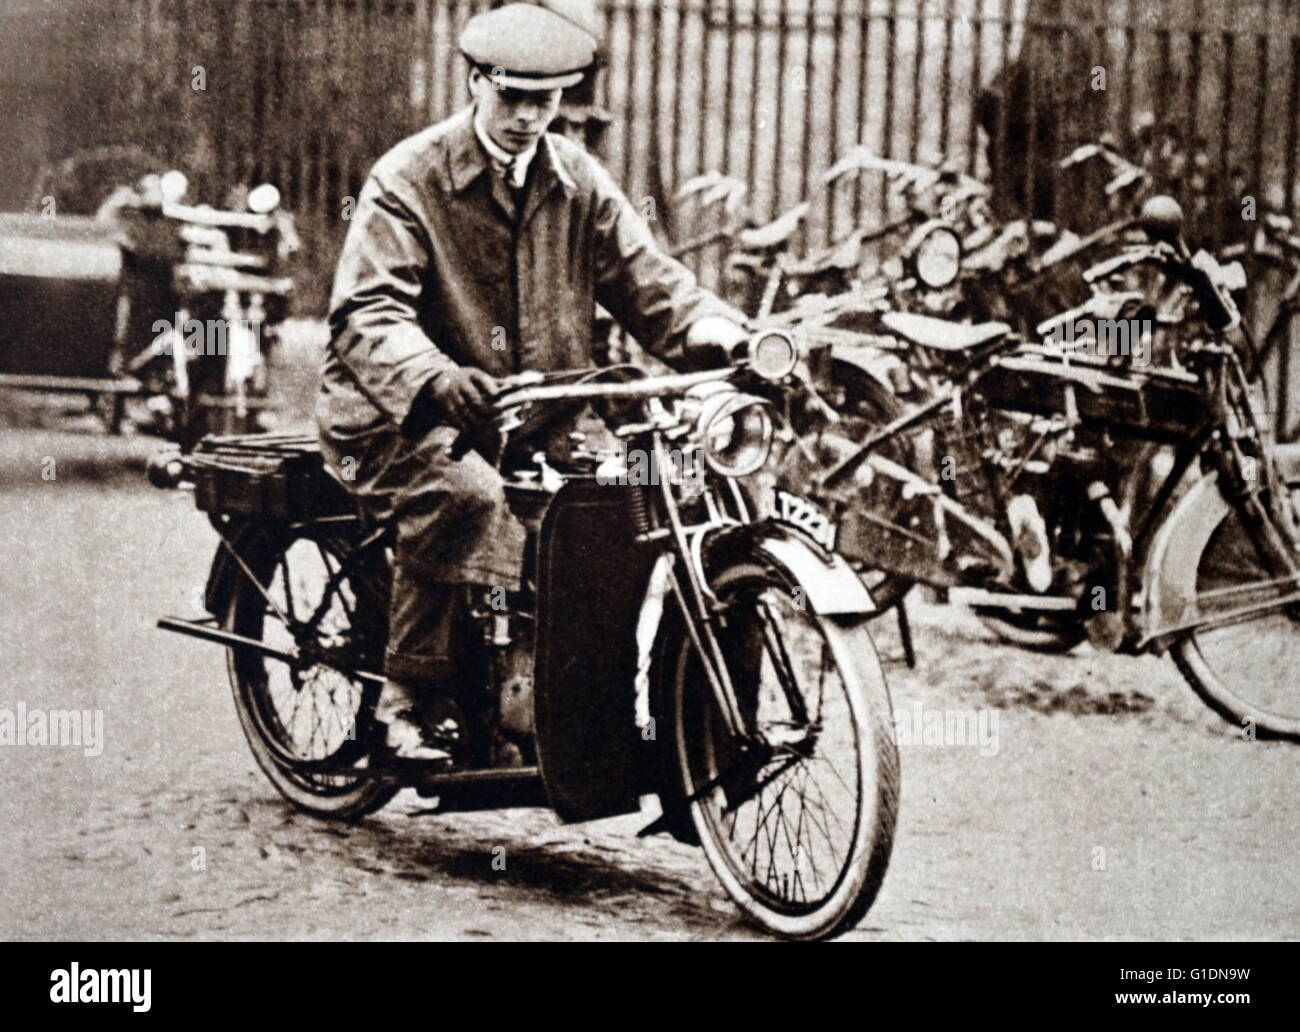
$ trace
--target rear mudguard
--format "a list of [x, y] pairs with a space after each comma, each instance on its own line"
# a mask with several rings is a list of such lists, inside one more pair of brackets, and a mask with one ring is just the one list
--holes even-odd
[[1143, 604], [1139, 622], [1140, 634], [1139, 647], [1152, 647], [1162, 652], [1172, 639], [1158, 636], [1160, 628], [1173, 626], [1193, 617], [1196, 594], [1196, 580], [1200, 557], [1215, 530], [1231, 509], [1217, 485], [1217, 474], [1208, 474], [1195, 482], [1174, 506], [1156, 534], [1146, 557], [1143, 579]]
[[[219, 541], [212, 561], [204, 591], [204, 607], [211, 614], [220, 619], [227, 613], [230, 602], [242, 579], [247, 576], [224, 543]], [[244, 557], [254, 555], [254, 540], [258, 535], [266, 536], [267, 532], [265, 525], [248, 520], [236, 525], [227, 524], [219, 530]]]

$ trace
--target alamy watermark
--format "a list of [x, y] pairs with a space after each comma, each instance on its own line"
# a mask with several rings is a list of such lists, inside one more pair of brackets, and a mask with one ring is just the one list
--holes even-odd
[[909, 708], [896, 708], [893, 713], [895, 736], [898, 745], [922, 745], [930, 747], [978, 747], [980, 756], [987, 757], [997, 755], [1000, 749], [998, 712], [989, 708], [973, 709], [936, 709], [923, 707], [919, 701], [914, 701]]
[[104, 717], [102, 710], [48, 710], [41, 708], [29, 708], [21, 699], [14, 709], [0, 708], [0, 746], [33, 746], [80, 747], [86, 757], [96, 757], [102, 754], [104, 741], [103, 730]]
[[212, 357], [225, 357], [232, 350], [253, 348], [260, 350], [262, 322], [258, 320], [236, 319], [183, 319], [179, 313], [172, 320], [160, 319], [153, 322], [152, 331], [155, 335], [151, 344], [152, 353], [159, 356], [171, 356], [180, 350], [187, 358]]
[[151, 1007], [151, 969], [116, 969], [82, 968], [74, 961], [66, 968], [55, 968], [50, 975], [51, 986], [49, 996], [51, 1002], [76, 1004], [95, 1003], [129, 1004], [134, 1012], [141, 1013], [148, 1012]]
[[1065, 319], [1055, 324], [1044, 339], [1044, 346], [1052, 353], [1085, 355], [1104, 358], [1127, 357], [1133, 366], [1147, 366], [1151, 363], [1153, 325], [1150, 319], [1082, 319]]
[[639, 486], [656, 486], [665, 482], [672, 484], [698, 484], [703, 476], [703, 467], [699, 448], [665, 450], [661, 455], [658, 451], [629, 448], [624, 442], [620, 453], [604, 461], [596, 472], [596, 481], [602, 485]]

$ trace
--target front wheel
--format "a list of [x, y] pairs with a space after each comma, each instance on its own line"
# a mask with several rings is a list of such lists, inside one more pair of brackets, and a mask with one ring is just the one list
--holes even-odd
[[853, 927], [866, 913], [880, 888], [891, 852], [899, 791], [899, 765], [885, 677], [864, 619], [843, 622], [809, 612], [802, 591], [780, 572], [757, 563], [741, 563], [722, 572], [711, 585], [721, 604], [718, 636], [748, 730], [744, 738], [731, 734], [693, 645], [684, 635], [670, 660], [675, 752], [681, 788], [707, 860], [728, 894], [749, 919], [771, 933], [794, 939], [823, 939]]
[[1171, 645], [1171, 655], [1187, 682], [1216, 710], [1241, 727], [1300, 739], [1300, 603], [1296, 603], [1300, 551], [1283, 523], [1274, 524], [1279, 532], [1274, 541], [1291, 544], [1291, 557], [1275, 548], [1258, 547], [1237, 511], [1228, 506], [1196, 559], [1195, 600], [1186, 611], [1202, 623]]

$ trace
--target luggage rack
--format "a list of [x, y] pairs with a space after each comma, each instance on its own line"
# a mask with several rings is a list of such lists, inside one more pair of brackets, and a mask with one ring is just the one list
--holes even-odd
[[212, 436], [204, 437], [182, 460], [193, 486], [197, 509], [214, 514], [252, 516], [294, 521], [333, 515], [348, 515], [356, 512], [350, 496], [327, 470], [321, 457], [317, 437], [306, 433], [279, 433]]

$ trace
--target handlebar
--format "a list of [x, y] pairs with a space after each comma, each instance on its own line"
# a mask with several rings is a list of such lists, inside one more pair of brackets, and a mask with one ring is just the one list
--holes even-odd
[[[499, 435], [521, 424], [516, 415], [521, 406], [535, 404], [561, 404], [566, 402], [602, 399], [630, 399], [647, 398], [682, 392], [698, 384], [727, 378], [735, 372], [735, 368], [721, 368], [694, 373], [651, 376], [632, 382], [580, 383], [547, 384], [541, 377], [527, 374], [507, 379], [491, 401], [493, 412], [491, 424]], [[449, 451], [451, 459], [458, 462], [475, 444], [475, 433], [463, 429], [457, 436]]]
[[1151, 177], [1147, 169], [1130, 161], [1107, 143], [1089, 143], [1078, 147], [1068, 155], [1057, 162], [1058, 169], [1066, 170], [1079, 165], [1096, 157], [1101, 157], [1106, 161], [1114, 173], [1103, 189], [1106, 196], [1111, 197], [1134, 185], [1148, 181]]
[[[733, 364], [692, 372], [642, 376], [634, 381], [592, 382], [612, 370], [599, 367], [584, 371], [567, 371], [558, 375], [565, 378], [580, 377], [574, 382], [549, 382], [545, 373], [529, 372], [502, 380], [492, 400], [493, 424], [499, 435], [523, 424], [517, 413], [525, 406], [538, 404], [559, 405], [569, 402], [602, 399], [646, 399], [684, 393], [696, 385], [726, 380], [746, 370], [769, 382], [779, 382], [794, 372], [805, 351], [788, 331], [773, 328], [755, 332], [732, 353]], [[473, 445], [473, 432], [461, 430], [449, 451], [453, 460], [459, 460]]]
[[681, 392], [700, 383], [727, 378], [735, 372], [733, 366], [691, 373], [650, 376], [631, 382], [550, 384], [539, 382], [520, 382], [521, 378], [516, 378], [494, 396], [492, 404], [497, 413], [504, 413], [515, 407], [527, 404], [603, 398], [645, 398]]
[[1225, 286], [1221, 285], [1222, 271], [1215, 259], [1204, 251], [1191, 255], [1180, 236], [1171, 241], [1131, 247], [1122, 253], [1095, 265], [1084, 272], [1084, 280], [1090, 284], [1122, 270], [1147, 262], [1155, 262], [1189, 287], [1207, 324], [1218, 333], [1235, 328], [1240, 322], [1240, 313]]
[[275, 227], [276, 221], [273, 213], [240, 212], [200, 206], [194, 206], [164, 201], [161, 208], [163, 217], [191, 225], [220, 228], [238, 228], [252, 230], [260, 234], [266, 234]]

